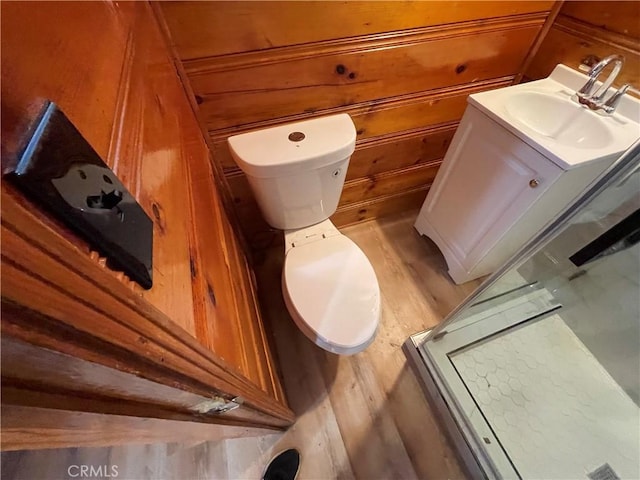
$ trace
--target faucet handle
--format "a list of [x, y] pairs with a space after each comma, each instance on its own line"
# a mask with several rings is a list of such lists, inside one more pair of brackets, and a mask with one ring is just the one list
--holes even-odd
[[640, 91], [635, 88], [630, 84], [627, 83], [620, 87], [605, 103], [602, 108], [607, 114], [613, 114], [615, 111], [621, 99], [626, 92], [630, 91], [636, 94], [640, 94]]

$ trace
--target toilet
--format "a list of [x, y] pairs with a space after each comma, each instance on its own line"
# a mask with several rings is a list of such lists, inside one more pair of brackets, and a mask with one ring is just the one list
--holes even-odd
[[230, 137], [228, 141], [231, 154], [246, 176], [265, 219], [273, 227], [284, 231], [285, 247], [285, 258], [282, 276], [282, 292], [288, 310], [299, 329], [318, 346], [335, 354], [350, 355], [363, 351], [374, 340], [381, 314], [379, 285], [374, 271], [367, 257], [357, 245], [338, 230], [328, 219], [337, 209], [351, 155], [355, 147], [356, 133], [354, 124], [348, 114], [339, 114], [265, 129]]

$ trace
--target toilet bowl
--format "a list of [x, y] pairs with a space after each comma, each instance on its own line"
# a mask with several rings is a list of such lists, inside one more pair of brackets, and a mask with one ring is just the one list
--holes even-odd
[[379, 286], [372, 266], [362, 250], [334, 226], [329, 218], [336, 210], [345, 179], [350, 157], [355, 148], [356, 130], [351, 118], [346, 113], [269, 128], [230, 137], [228, 143], [233, 158], [246, 175], [265, 220], [273, 227], [284, 230], [285, 242], [285, 260], [282, 275], [282, 291], [287, 309], [299, 329], [318, 346], [335, 354], [349, 355], [361, 352], [374, 341], [381, 315]]
[[376, 275], [367, 257], [353, 241], [339, 232], [329, 219], [319, 224], [306, 228], [285, 232], [285, 260], [282, 275], [282, 290], [286, 306], [298, 328], [311, 340], [323, 349], [337, 354], [348, 355], [362, 351], [374, 340], [380, 317], [380, 294]]

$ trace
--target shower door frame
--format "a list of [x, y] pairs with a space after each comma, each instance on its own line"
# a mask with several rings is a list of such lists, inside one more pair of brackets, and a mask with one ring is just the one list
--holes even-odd
[[[574, 202], [562, 212], [514, 255], [444, 319], [442, 323], [432, 329], [412, 335], [403, 343], [403, 349], [416, 373], [420, 384], [433, 407], [438, 411], [441, 422], [457, 450], [463, 465], [472, 478], [521, 478], [486, 421], [472, 423], [462, 407], [460, 399], [455, 395], [461, 392], [464, 402], [475, 402], [458, 375], [445, 379], [437, 362], [423, 346], [426, 342], [437, 342], [450, 334], [449, 330], [462, 312], [470, 308], [480, 296], [498, 281], [507, 272], [526, 261], [562, 232], [572, 218], [577, 214], [600, 193], [616, 182], [623, 183], [640, 168], [640, 140], [638, 140], [595, 182]], [[451, 343], [451, 347], [441, 350], [440, 355], [447, 355], [469, 345], [462, 344], [469, 339], [459, 339], [463, 341]], [[452, 388], [449, 384], [451, 378], [460, 383]], [[524, 322], [546, 317], [523, 318]], [[473, 428], [483, 428], [479, 435]], [[484, 438], [488, 439], [491, 443], [485, 443]]]

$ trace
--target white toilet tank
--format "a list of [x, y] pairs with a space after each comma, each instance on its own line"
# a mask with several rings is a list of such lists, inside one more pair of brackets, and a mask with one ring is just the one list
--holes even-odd
[[348, 114], [339, 114], [270, 128], [230, 137], [228, 143], [232, 156], [246, 175], [266, 221], [275, 228], [286, 230], [302, 228], [323, 221], [335, 212], [342, 190], [350, 158], [355, 148], [356, 129]]

